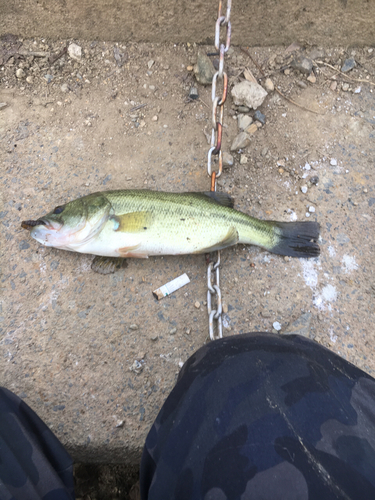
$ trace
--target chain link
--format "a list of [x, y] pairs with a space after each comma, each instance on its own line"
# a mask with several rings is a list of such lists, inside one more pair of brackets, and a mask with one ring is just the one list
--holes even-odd
[[[231, 0], [227, 0], [227, 5], [226, 16], [222, 15], [222, 0], [219, 0], [219, 5], [218, 16], [215, 26], [215, 48], [220, 53], [219, 68], [213, 77], [212, 84], [212, 124], [211, 143], [208, 155], [207, 168], [208, 174], [211, 178], [211, 191], [216, 191], [216, 179], [222, 175], [222, 138], [224, 106], [227, 97], [228, 85], [228, 77], [224, 70], [224, 57], [230, 46], [231, 34], [231, 25], [230, 21], [231, 7]], [[216, 262], [209, 262], [207, 270], [207, 308], [209, 319], [209, 331], [210, 339], [222, 338], [222, 308], [220, 284], [220, 251], [218, 251]], [[218, 155], [218, 167], [217, 171], [212, 171], [212, 155]], [[225, 45], [221, 40], [221, 28], [226, 27]], [[222, 94], [217, 97], [217, 91], [218, 81], [222, 86]]]

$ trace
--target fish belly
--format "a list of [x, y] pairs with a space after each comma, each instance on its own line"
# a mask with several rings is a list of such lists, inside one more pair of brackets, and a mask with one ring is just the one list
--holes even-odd
[[74, 249], [81, 253], [112, 257], [144, 257], [162, 255], [175, 255], [201, 253], [207, 251], [226, 238], [228, 230], [224, 225], [217, 225], [214, 229], [209, 221], [195, 219], [180, 221], [175, 220], [172, 217], [153, 221], [152, 227], [133, 233], [115, 230], [112, 222], [108, 222], [101, 232], [92, 239], [83, 245]]

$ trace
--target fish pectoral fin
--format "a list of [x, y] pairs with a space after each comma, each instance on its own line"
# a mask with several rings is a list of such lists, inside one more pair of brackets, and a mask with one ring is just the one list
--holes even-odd
[[104, 275], [113, 273], [118, 269], [127, 267], [128, 263], [125, 259], [117, 257], [112, 257], [96, 256], [91, 264], [91, 268], [93, 271]]
[[109, 218], [114, 221], [114, 231], [119, 232], [134, 233], [143, 232], [150, 228], [152, 221], [152, 213], [145, 211], [140, 211], [118, 215], [113, 215]]
[[216, 251], [221, 250], [230, 246], [232, 246], [238, 243], [239, 239], [238, 231], [237, 231], [235, 227], [231, 227], [225, 237], [221, 240], [210, 247], [205, 248], [195, 253], [208, 253]]
[[147, 252], [140, 250], [139, 249], [140, 244], [138, 244], [133, 246], [120, 248], [116, 251], [118, 252], [120, 257], [127, 258], [129, 257], [134, 258], [148, 258], [149, 256]]

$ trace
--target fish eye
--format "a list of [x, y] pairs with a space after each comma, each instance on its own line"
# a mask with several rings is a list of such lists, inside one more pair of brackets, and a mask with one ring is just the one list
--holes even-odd
[[62, 213], [65, 207], [63, 206], [59, 206], [55, 208], [53, 212], [53, 214], [57, 214], [55, 215]]

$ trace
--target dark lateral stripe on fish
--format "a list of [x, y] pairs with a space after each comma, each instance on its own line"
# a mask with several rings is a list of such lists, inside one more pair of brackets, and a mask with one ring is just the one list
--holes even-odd
[[318, 257], [320, 254], [320, 246], [316, 243], [319, 237], [320, 230], [320, 226], [317, 222], [309, 221], [299, 221], [297, 222], [274, 222], [279, 238], [280, 238], [278, 242], [270, 251], [275, 254], [284, 255], [295, 257]]

